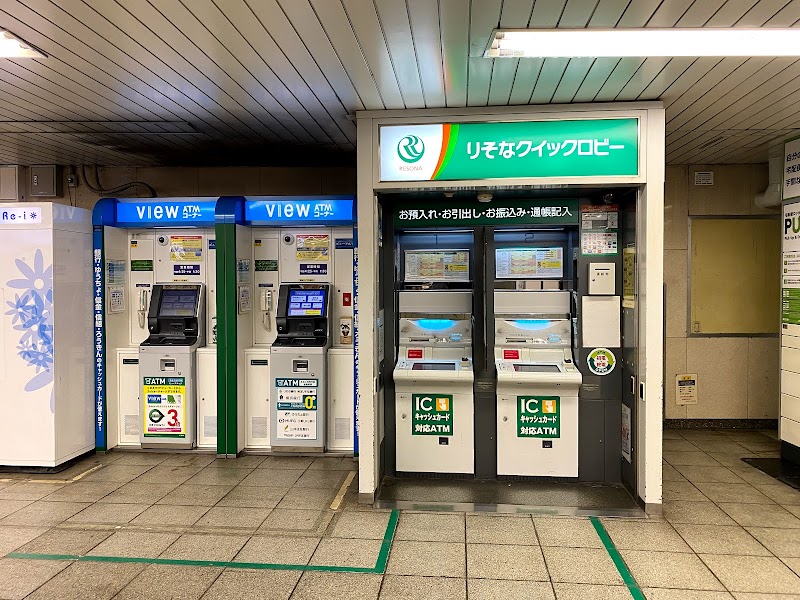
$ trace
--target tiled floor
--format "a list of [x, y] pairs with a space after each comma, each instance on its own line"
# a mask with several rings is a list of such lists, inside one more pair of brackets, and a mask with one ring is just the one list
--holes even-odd
[[[178, 455], [114, 452], [84, 461], [61, 475], [0, 477], [0, 557], [10, 553], [122, 557], [120, 562], [0, 558], [0, 599], [287, 599], [542, 599], [557, 600], [625, 599], [634, 598], [591, 520], [583, 518], [401, 511], [384, 571], [374, 572], [392, 513], [357, 505], [354, 483], [336, 511], [330, 506], [355, 464], [351, 460], [246, 456], [231, 462], [200, 454]], [[666, 431], [664, 438], [664, 516], [642, 520], [602, 519], [602, 523], [624, 564], [648, 600], [800, 600], [800, 494], [740, 461], [741, 456], [769, 456], [778, 447], [771, 435], [753, 432]], [[309, 565], [313, 568], [239, 568], [211, 562]], [[158, 558], [163, 564], [124, 562], [124, 557]], [[98, 467], [76, 481], [63, 482]]]

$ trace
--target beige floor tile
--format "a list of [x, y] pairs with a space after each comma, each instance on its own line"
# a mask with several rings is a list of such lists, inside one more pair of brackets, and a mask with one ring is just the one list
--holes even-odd
[[267, 536], [259, 535], [252, 537], [235, 557], [234, 562], [307, 565], [319, 543], [319, 538], [306, 537]]
[[595, 548], [602, 548], [603, 544], [594, 527], [588, 519], [566, 518], [534, 518], [534, 522], [540, 544], [544, 546]]
[[175, 453], [169, 454], [167, 458], [160, 464], [167, 466], [198, 467], [205, 467], [217, 460], [215, 453], [207, 453], [191, 452], [189, 453]]
[[752, 452], [736, 442], [730, 439], [724, 440], [693, 440], [692, 442], [696, 447], [705, 452], [713, 452], [724, 453], [730, 456], [751, 456]]
[[119, 488], [103, 498], [99, 502], [143, 504], [154, 504], [176, 488], [178, 483], [142, 483], [137, 479]]
[[772, 553], [780, 558], [800, 557], [800, 529], [750, 527], [746, 529], [762, 544]]
[[673, 553], [633, 550], [621, 550], [622, 556], [637, 584], [641, 587], [649, 587], [702, 590], [724, 590], [723, 586], [714, 575], [696, 555], [687, 553]]
[[743, 462], [742, 461], [740, 466], [730, 467], [735, 474], [743, 480], [755, 486], [762, 485], [774, 485], [778, 483], [776, 479], [757, 469]]
[[740, 503], [765, 504], [771, 504], [772, 501], [750, 485], [745, 483], [738, 484], [722, 483], [696, 483], [695, 486], [707, 497], [714, 502], [719, 503]]
[[123, 465], [141, 465], [154, 466], [159, 464], [171, 456], [171, 454], [165, 453], [141, 452], [133, 452], [119, 451], [115, 450], [114, 453], [120, 455], [114, 464]]
[[560, 583], [553, 583], [557, 600], [630, 600], [631, 595], [627, 587], [621, 586], [611, 586], [584, 584]]
[[465, 578], [443, 577], [427, 577], [391, 575], [387, 574], [384, 579], [380, 594], [380, 600], [466, 600], [467, 596], [466, 582]]
[[251, 473], [252, 469], [216, 467], [208, 468], [208, 467], [189, 478], [185, 483], [195, 485], [216, 485], [235, 486], [247, 477]]
[[734, 592], [733, 597], [737, 600], [800, 600], [800, 594], [781, 595], [777, 596], [773, 594], [750, 593], [738, 592]]
[[208, 467], [235, 468], [251, 469], [259, 467], [268, 457], [255, 455], [244, 455], [232, 459], [230, 458], [218, 458], [208, 465]]
[[103, 467], [85, 476], [81, 481], [102, 482], [116, 482], [127, 483], [138, 477], [153, 467], [142, 465], [130, 465], [112, 464]]
[[338, 490], [331, 489], [309, 488], [301, 488], [293, 487], [284, 496], [282, 500], [278, 503], [277, 508], [286, 509], [321, 510], [329, 508]]
[[743, 483], [745, 482], [729, 469], [723, 466], [695, 466], [686, 465], [675, 467], [677, 471], [692, 483]]
[[375, 568], [382, 545], [382, 540], [363, 539], [323, 538], [311, 559], [309, 564], [332, 566], [369, 568]]
[[718, 461], [706, 453], [695, 448], [691, 451], [684, 451], [680, 452], [664, 450], [664, 459], [667, 463], [676, 468], [680, 466], [721, 466]]
[[791, 528], [800, 528], [800, 520], [783, 507], [769, 503], [765, 505], [733, 503], [720, 503], [719, 507], [735, 520], [739, 524], [746, 527], [768, 527]]
[[605, 549], [587, 548], [571, 548], [543, 547], [543, 551], [547, 568], [552, 582], [581, 583], [607, 585], [620, 585], [624, 583], [611, 558]]
[[333, 527], [331, 536], [337, 538], [384, 539], [391, 514], [388, 512], [379, 512], [348, 512], [340, 513], [339, 517]]
[[800, 558], [783, 558], [782, 561], [796, 574], [800, 576]]
[[749, 557], [744, 560], [740, 557], [705, 554], [700, 557], [729, 591], [769, 593], [774, 594], [791, 594], [800, 590], [800, 578], [778, 559], [773, 557]]
[[10, 552], [17, 551], [22, 551], [20, 547], [23, 547], [36, 538], [49, 531], [47, 527], [11, 526], [2, 526], [0, 529], [0, 557]]
[[538, 540], [532, 519], [528, 516], [501, 516], [473, 515], [467, 514], [466, 519], [466, 543], [482, 543], [528, 545], [538, 545]]
[[466, 562], [465, 547], [463, 543], [438, 542], [398, 541], [393, 543], [390, 553], [387, 569], [387, 574], [400, 575], [412, 575], [438, 577], [451, 577], [466, 578]]
[[78, 481], [64, 486], [47, 496], [47, 501], [78, 502], [95, 502], [113, 492], [124, 484], [121, 482], [96, 482]]
[[266, 571], [262, 570], [256, 571], [233, 569], [224, 572], [217, 578], [203, 597], [204, 600], [288, 600], [301, 576], [301, 572], [297, 571], [271, 570]]
[[109, 600], [132, 580], [145, 568], [145, 564], [121, 563], [108, 564], [104, 563], [77, 562], [72, 564], [27, 597], [31, 600]]
[[96, 524], [126, 524], [150, 507], [148, 504], [124, 504], [102, 503], [95, 503], [66, 520], [71, 523]]
[[304, 472], [294, 485], [298, 488], [313, 488], [332, 489], [338, 491], [347, 476], [347, 472], [340, 470], [329, 470], [309, 469]]
[[237, 486], [226, 495], [223, 499], [218, 502], [217, 506], [229, 506], [253, 508], [275, 508], [280, 501], [289, 490], [289, 486], [282, 488], [276, 487], [254, 486]]
[[381, 575], [346, 573], [304, 572], [292, 595], [292, 600], [328, 600], [334, 598], [344, 600], [377, 600], [380, 591], [383, 577]]
[[708, 499], [700, 490], [691, 483], [687, 481], [680, 482], [664, 481], [662, 493], [664, 502], [679, 501], [707, 501]]
[[130, 557], [153, 558], [157, 557], [179, 538], [179, 534], [130, 531], [120, 531], [113, 534], [92, 549], [88, 554], [95, 556], [115, 556]]
[[672, 589], [646, 588], [642, 590], [648, 600], [732, 600], [733, 596], [728, 591], [708, 591], [690, 590]]
[[467, 573], [470, 578], [501, 579], [537, 581], [548, 581], [548, 575], [541, 548], [537, 546], [526, 546], [479, 544], [467, 544]]
[[[70, 529], [51, 529], [17, 549], [20, 553], [41, 554], [81, 555], [87, 553], [96, 546], [111, 535], [111, 531], [76, 530]], [[0, 535], [4, 534], [4, 530], [0, 529]]]
[[59, 524], [88, 507], [90, 503], [80, 502], [52, 502], [40, 500], [18, 510], [0, 520], [0, 525], [18, 525], [51, 527]]
[[555, 600], [553, 588], [549, 582], [540, 582], [486, 579], [467, 579], [468, 596], [470, 600]]
[[[308, 457], [274, 456], [268, 456], [262, 464], [257, 468], [264, 469], [280, 469], [299, 470], [301, 473], [311, 466], [316, 460], [320, 460], [322, 457], [316, 459]], [[332, 459], [337, 462], [340, 459]]]
[[185, 482], [192, 477], [199, 473], [203, 469], [200, 467], [183, 467], [164, 465], [156, 465], [135, 479], [135, 483], [164, 484], [173, 484], [173, 488]]
[[222, 572], [221, 568], [172, 565], [150, 565], [119, 593], [113, 600], [166, 600], [165, 592], [162, 586], [153, 584], [160, 581], [168, 582], [169, 592], [169, 600], [199, 600], [213, 582]]
[[255, 530], [265, 521], [272, 509], [232, 507], [221, 507], [217, 506], [212, 508], [207, 512], [195, 523], [195, 527], [237, 528], [250, 529]]
[[453, 514], [437, 513], [432, 512], [418, 513], [401, 512], [394, 540], [457, 542], [465, 543], [465, 515], [460, 513]]
[[715, 504], [709, 501], [701, 502], [669, 501], [663, 504], [663, 514], [666, 520], [674, 524], [678, 523], [720, 525], [736, 525], [736, 522]]
[[663, 452], [685, 452], [687, 451], [696, 452], [700, 449], [694, 444], [685, 439], [665, 439], [663, 442]]
[[1, 519], [33, 503], [33, 500], [6, 500], [0, 499], [0, 519]]
[[161, 558], [198, 560], [231, 561], [250, 538], [246, 536], [228, 535], [192, 534], [184, 534], [161, 554]]
[[7, 600], [21, 600], [72, 563], [69, 561], [55, 561], [15, 559], [3, 558], [0, 562], [0, 598]]
[[358, 460], [350, 457], [343, 457], [339, 458], [335, 457], [320, 457], [313, 460], [313, 461], [308, 467], [309, 470], [329, 470], [352, 471], [358, 471]]
[[686, 481], [686, 478], [674, 467], [669, 464], [662, 464], [662, 475], [663, 481]]
[[769, 556], [770, 552], [749, 533], [739, 526], [728, 526], [685, 524], [676, 524], [675, 528], [681, 535], [695, 553], [700, 554], [724, 554], [758, 556]]
[[172, 507], [154, 506], [147, 509], [138, 516], [132, 520], [132, 524], [139, 525], [169, 527], [187, 527], [193, 525], [210, 509], [206, 506], [178, 506]]
[[740, 456], [736, 455], [731, 455], [724, 452], [708, 452], [707, 454], [720, 464], [730, 468], [739, 468], [747, 464], [742, 461]]
[[617, 548], [672, 552], [691, 552], [690, 548], [670, 524], [665, 522], [639, 521], [628, 521], [609, 519], [604, 519], [603, 524]]
[[275, 508], [271, 512], [259, 529], [260, 532], [267, 533], [294, 532], [317, 532], [321, 533], [333, 517], [333, 512], [329, 510], [302, 510]]
[[213, 506], [232, 490], [234, 486], [230, 485], [215, 485], [211, 486], [203, 485], [192, 485], [184, 483], [179, 486], [167, 494], [156, 503], [160, 505], [187, 506], [191, 505], [200, 506]]
[[24, 500], [33, 501], [42, 499], [67, 485], [65, 484], [39, 483], [23, 481], [17, 482], [9, 482], [10, 484], [0, 490], [0, 500]]
[[249, 473], [246, 478], [242, 480], [241, 485], [246, 486], [252, 486], [283, 487], [293, 486], [304, 472], [303, 470], [293, 469], [267, 468], [269, 461], [265, 461], [262, 466]]
[[756, 488], [762, 493], [778, 504], [785, 506], [789, 505], [794, 506], [800, 506], [800, 491], [794, 489], [787, 485], [778, 482], [776, 485], [771, 485], [755, 484]]

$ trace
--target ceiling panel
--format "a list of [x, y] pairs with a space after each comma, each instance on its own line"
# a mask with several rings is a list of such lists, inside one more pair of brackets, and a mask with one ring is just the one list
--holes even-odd
[[186, 164], [271, 164], [276, 161], [309, 160], [334, 163], [352, 161], [356, 132], [352, 114], [363, 109], [488, 106], [605, 101], [662, 100], [667, 110], [667, 156], [669, 163], [765, 161], [769, 145], [800, 128], [800, 84], [795, 82], [800, 63], [793, 59], [755, 58], [673, 58], [485, 59], [481, 55], [494, 28], [669, 27], [798, 27], [800, 0], [17, 0], [0, 2], [0, 24], [48, 53], [47, 59], [0, 60], [0, 163], [92, 163], [114, 165]]

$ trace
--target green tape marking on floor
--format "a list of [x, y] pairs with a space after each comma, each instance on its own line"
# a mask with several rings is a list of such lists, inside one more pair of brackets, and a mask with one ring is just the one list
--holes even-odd
[[208, 567], [215, 567], [237, 569], [310, 571], [376, 574], [383, 574], [386, 568], [391, 547], [399, 518], [399, 510], [393, 510], [390, 516], [377, 559], [374, 567], [356, 567], [325, 565], [309, 565], [220, 561], [135, 557], [80, 555], [24, 553], [16, 552], [9, 553], [4, 557], [9, 558], [36, 560], [48, 560], [52, 561], [67, 560], [82, 562], [130, 563]]
[[647, 600], [625, 564], [620, 554], [603, 525], [599, 518], [595, 517], [589, 517], [606, 550], [611, 558], [630, 593], [635, 600]]

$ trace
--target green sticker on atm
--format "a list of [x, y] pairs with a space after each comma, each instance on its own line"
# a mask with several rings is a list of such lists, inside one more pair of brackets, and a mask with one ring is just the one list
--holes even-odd
[[140, 271], [139, 272], [153, 272], [153, 260], [131, 260], [131, 271], [134, 272]]
[[412, 394], [412, 435], [453, 436], [453, 396], [445, 394]]
[[255, 272], [274, 272], [278, 271], [278, 260], [255, 260]]
[[542, 438], [560, 438], [560, 398], [555, 396], [517, 396], [517, 437]]

